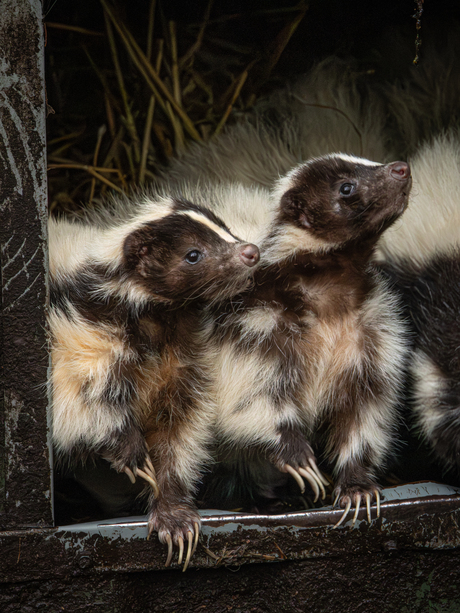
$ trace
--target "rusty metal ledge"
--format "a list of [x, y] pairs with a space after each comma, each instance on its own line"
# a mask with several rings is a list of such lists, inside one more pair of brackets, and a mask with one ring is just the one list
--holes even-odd
[[[366, 509], [361, 509], [355, 526], [351, 528], [351, 519], [337, 529], [332, 529], [343, 511], [329, 507], [274, 516], [208, 511], [202, 513], [203, 528], [198, 549], [192, 560], [191, 568], [211, 568], [254, 563], [369, 554], [373, 552], [408, 550], [460, 550], [460, 490], [452, 487], [426, 482], [383, 489], [381, 516], [369, 525], [365, 519]], [[156, 538], [146, 541], [147, 527], [145, 516], [80, 524], [50, 529], [19, 530], [0, 533], [0, 582], [37, 579], [43, 576], [63, 576], [112, 571], [126, 572], [164, 569], [165, 549]]]

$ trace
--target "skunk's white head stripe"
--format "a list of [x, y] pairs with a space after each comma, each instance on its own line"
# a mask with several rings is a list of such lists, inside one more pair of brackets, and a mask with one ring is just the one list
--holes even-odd
[[368, 159], [350, 155], [341, 153], [334, 153], [336, 154], [331, 154], [324, 157], [331, 159], [338, 159], [355, 164], [357, 164], [374, 167], [382, 165], [381, 163], [373, 161]]
[[186, 215], [204, 225], [208, 227], [226, 241], [226, 242], [233, 243], [237, 242], [237, 239], [214, 222], [212, 221], [204, 215], [198, 212], [189, 210], [190, 211], [181, 211], [180, 214]]

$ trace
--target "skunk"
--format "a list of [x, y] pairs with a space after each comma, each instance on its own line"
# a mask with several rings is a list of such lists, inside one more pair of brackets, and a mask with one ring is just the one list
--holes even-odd
[[[377, 473], [383, 466], [394, 444], [398, 399], [406, 353], [406, 336], [396, 297], [371, 261], [377, 239], [406, 209], [411, 183], [409, 166], [402, 161], [385, 165], [341, 154], [315, 159], [296, 167], [277, 183], [271, 195], [260, 188], [218, 187], [220, 198], [207, 198], [233, 229], [246, 230], [245, 238], [260, 236], [262, 229], [250, 227], [250, 215], [260, 220], [265, 238], [260, 241], [261, 261], [255, 272], [252, 287], [213, 309], [213, 375], [217, 412], [215, 428], [215, 452], [219, 465], [216, 473], [227, 467], [241, 472], [234, 481], [239, 488], [247, 476], [271, 481], [270, 464], [294, 477], [303, 488], [304, 477], [319, 496], [323, 480], [316, 466], [313, 447], [320, 448], [334, 469], [338, 502], [346, 508], [339, 525], [354, 504], [356, 520], [362, 498], [366, 502], [369, 520], [371, 499], [378, 498]], [[224, 193], [241, 193], [241, 200], [228, 217]], [[261, 214], [256, 196], [273, 200], [264, 206], [269, 213]]]
[[408, 211], [382, 238], [376, 258], [402, 296], [403, 304], [412, 329], [412, 350], [410, 369], [412, 385], [411, 406], [417, 429], [445, 468], [453, 468], [460, 472], [460, 209], [460, 141], [458, 132], [452, 131], [419, 148], [411, 163], [414, 180], [413, 193]]
[[209, 460], [208, 446], [215, 408], [210, 393], [206, 350], [206, 306], [227, 299], [248, 287], [259, 253], [255, 245], [240, 242], [211, 211], [186, 201], [166, 197], [121, 205], [113, 214], [90, 217], [84, 223], [50, 220], [50, 249], [51, 303], [49, 318], [51, 335], [52, 373], [51, 379], [53, 439], [58, 461], [76, 462], [94, 456], [104, 457], [118, 471], [125, 471], [130, 478], [143, 477], [151, 484], [149, 531], [156, 530], [161, 541], [168, 544], [168, 565], [171, 559], [173, 543], [179, 546], [181, 563], [184, 540], [188, 540], [187, 566], [191, 554], [193, 537], [198, 538], [200, 519], [191, 498], [202, 468]]

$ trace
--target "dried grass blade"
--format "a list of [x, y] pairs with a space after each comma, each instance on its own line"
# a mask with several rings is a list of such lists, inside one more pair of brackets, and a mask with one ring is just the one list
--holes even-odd
[[125, 132], [125, 128], [123, 123], [119, 128], [117, 133], [112, 141], [112, 143], [103, 162], [103, 166], [107, 167], [112, 164], [113, 159], [114, 164], [118, 169], [121, 168], [121, 165], [118, 157], [117, 157], [120, 144], [123, 138]]
[[213, 0], [209, 0], [207, 6], [202, 24], [201, 24], [199, 32], [196, 40], [193, 44], [179, 61], [179, 65], [181, 68], [194, 56], [196, 52], [201, 46], [206, 26], [208, 25], [210, 16], [211, 9], [213, 4]]
[[104, 33], [90, 30], [82, 27], [65, 24], [58, 23], [46, 21], [45, 24], [47, 28], [57, 29], [71, 31], [86, 35], [100, 37], [104, 37]]
[[104, 177], [100, 172], [114, 172], [116, 169], [111, 169], [99, 168], [96, 170], [92, 166], [80, 164], [48, 164], [48, 170], [58, 168], [73, 168], [77, 169], [84, 170], [90, 174], [97, 179], [116, 191], [120, 193], [124, 193], [122, 189], [115, 184]]
[[235, 89], [231, 100], [224, 113], [215, 130], [214, 135], [215, 136], [220, 133], [228, 118], [230, 114], [234, 104], [237, 99], [246, 80], [248, 75], [248, 69], [246, 69], [240, 76], [236, 83]]
[[174, 130], [175, 142], [176, 150], [184, 149], [185, 145], [185, 140], [183, 132], [182, 127], [178, 119], [174, 114], [170, 105], [169, 102], [166, 102], [167, 109], [170, 120]]
[[151, 133], [153, 117], [155, 105], [155, 99], [153, 95], [150, 98], [144, 130], [143, 143], [142, 142], [141, 161], [139, 171], [139, 183], [143, 184], [145, 180], [145, 175], [148, 152], [150, 141], [150, 133]]
[[169, 21], [169, 29], [171, 48], [171, 72], [173, 88], [173, 94], [176, 101], [178, 105], [181, 105], [181, 96], [180, 83], [178, 62], [177, 47], [176, 24], [174, 21]]
[[138, 45], [132, 35], [123, 24], [117, 21], [106, 0], [100, 0], [104, 8], [107, 12], [120, 35], [135, 64], [143, 75], [147, 83], [159, 100], [160, 104], [164, 107], [164, 100], [160, 98], [159, 91], [169, 101], [172, 107], [182, 120], [184, 126], [189, 134], [196, 140], [201, 141], [201, 137], [190, 119], [183, 109], [179, 106], [171, 93], [163, 82]]
[[154, 20], [156, 5], [156, 0], [151, 0], [149, 7], [148, 22], [147, 39], [146, 52], [146, 56], [149, 62], [151, 61], [153, 42]]
[[87, 171], [100, 181], [105, 184], [112, 189], [118, 192], [124, 194], [123, 190], [100, 174], [96, 171], [95, 172], [92, 168], [88, 167]]
[[[93, 156], [93, 167], [97, 167], [97, 162], [101, 143], [104, 136], [107, 130], [107, 128], [105, 124], [99, 127], [97, 139], [95, 150]], [[93, 199], [96, 186], [96, 178], [92, 178], [91, 187], [88, 203], [91, 204]]]
[[133, 144], [135, 161], [138, 163], [140, 159], [140, 142], [135, 123], [131, 110], [124, 82], [123, 76], [118, 57], [115, 40], [110, 22], [106, 12], [104, 14], [111, 53], [117, 79], [123, 103], [127, 130], [131, 137]]
[[268, 64], [268, 73], [269, 75], [278, 62], [281, 55], [298, 26], [304, 17], [308, 9], [308, 5], [303, 1], [298, 4], [299, 13], [288, 23], [283, 28], [275, 39], [273, 47], [273, 51]]

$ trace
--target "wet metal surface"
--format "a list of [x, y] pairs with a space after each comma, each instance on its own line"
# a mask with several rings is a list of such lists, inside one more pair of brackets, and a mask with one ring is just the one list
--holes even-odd
[[[276, 527], [289, 527], [293, 529], [333, 526], [341, 517], [343, 510], [327, 506], [320, 509], [276, 515], [261, 515], [215, 510], [201, 511], [202, 523], [202, 538], [208, 539], [217, 534], [230, 534], [241, 529], [265, 532]], [[376, 506], [371, 507], [371, 514], [375, 522], [384, 524], [390, 521], [413, 519], [424, 513], [434, 512], [434, 508], [445, 511], [460, 508], [460, 488], [429, 482], [422, 482], [414, 484], [407, 484], [382, 490], [381, 518], [376, 520]], [[61, 527], [60, 530], [71, 533], [80, 533], [97, 534], [111, 538], [145, 538], [147, 530], [147, 517], [134, 517], [100, 521]], [[362, 521], [367, 524], [366, 509], [362, 506], [354, 529], [358, 529]], [[351, 526], [353, 513], [351, 510], [344, 526]]]
[[[358, 557], [388, 553], [435, 551], [460, 551], [460, 490], [427, 482], [382, 490], [386, 500], [382, 504], [380, 518], [367, 523], [364, 510], [355, 526], [351, 528], [351, 520], [344, 526], [333, 529], [342, 511], [329, 508], [271, 516], [218, 512], [203, 512], [203, 530], [198, 548], [192, 559], [191, 568], [202, 569], [237, 566], [265, 562], [284, 562], [326, 558], [337, 559], [346, 556]], [[0, 581], [25, 581], [42, 577], [71, 575], [158, 570], [164, 571], [166, 548], [153, 536], [148, 542], [145, 517], [138, 517], [81, 524], [44, 530], [13, 531], [0, 534]], [[179, 569], [179, 565], [173, 563], [172, 569]]]

